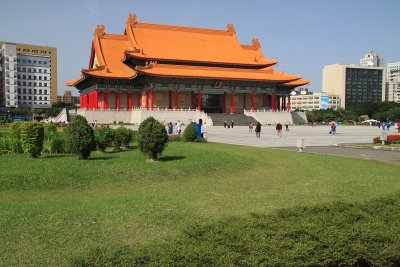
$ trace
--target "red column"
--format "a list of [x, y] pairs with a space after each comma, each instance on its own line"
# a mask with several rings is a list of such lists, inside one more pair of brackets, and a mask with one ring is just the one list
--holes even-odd
[[108, 91], [104, 91], [103, 94], [103, 108], [106, 109], [108, 108]]
[[175, 90], [174, 101], [174, 110], [177, 110], [178, 108], [178, 103], [179, 91], [177, 90]]
[[191, 109], [194, 109], [195, 107], [195, 96], [194, 91], [191, 91]]
[[246, 106], [246, 102], [247, 94], [245, 93], [243, 93], [243, 108], [246, 109], [247, 107]]
[[222, 109], [223, 113], [226, 113], [226, 92], [224, 92], [222, 100]]
[[286, 111], [286, 98], [284, 95], [282, 98], [283, 102], [282, 100], [282, 109]]
[[138, 107], [141, 108], [142, 108], [142, 92], [139, 92], [137, 93], [138, 97]]
[[[170, 89], [168, 92], [169, 96], [168, 94], [168, 109], [172, 109], [172, 92]], [[194, 108], [194, 104], [193, 102], [193, 106]]]
[[154, 106], [154, 93], [153, 88], [150, 88], [150, 109], [153, 110]]
[[234, 112], [234, 100], [233, 102], [234, 95], [232, 90], [230, 93], [230, 113], [233, 114]]
[[198, 101], [197, 106], [198, 111], [201, 111], [201, 96], [200, 89], [198, 89], [197, 94], [198, 96], [197, 103]]
[[251, 111], [254, 111], [255, 109], [255, 103], [254, 99], [255, 97], [255, 93], [253, 92], [251, 92]]
[[98, 110], [99, 106], [99, 96], [98, 98], [99, 94], [99, 92], [97, 89], [94, 93], [95, 101], [95, 109]]
[[88, 94], [88, 98], [89, 102], [88, 106], [91, 110], [92, 106], [92, 92], [89, 92]]
[[128, 97], [127, 101], [128, 109], [131, 110], [132, 108], [132, 92], [128, 92], [127, 95], [127, 99]]
[[148, 95], [148, 91], [145, 91], [145, 109], [147, 110], [149, 107]]
[[274, 112], [275, 110], [275, 94], [274, 92], [271, 96], [271, 111]]
[[89, 108], [89, 102], [90, 104], [89, 99], [89, 93], [87, 94], [85, 94], [85, 107], [88, 108]]
[[289, 112], [291, 108], [290, 98], [290, 95], [289, 94], [288, 99], [287, 108]]
[[120, 92], [115, 92], [115, 101], [117, 111], [119, 108], [120, 110]]
[[277, 96], [277, 108], [276, 108], [279, 112], [281, 108], [281, 97], [279, 96]]

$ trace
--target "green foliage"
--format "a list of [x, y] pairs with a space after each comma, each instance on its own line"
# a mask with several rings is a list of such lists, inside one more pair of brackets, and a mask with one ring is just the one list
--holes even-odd
[[57, 132], [57, 126], [55, 124], [51, 123], [45, 123], [43, 124], [44, 130], [44, 132], [45, 136], [49, 135], [49, 133]]
[[149, 158], [153, 159], [157, 159], [158, 155], [162, 153], [167, 145], [168, 140], [168, 136], [165, 128], [160, 122], [156, 120], [152, 117], [149, 117], [141, 123], [138, 130], [138, 134], [137, 139], [140, 150], [144, 153], [149, 155]]
[[16, 121], [18, 122], [13, 122], [9, 124], [9, 130], [10, 134], [18, 138], [20, 138], [20, 133], [21, 129], [20, 129], [24, 122], [22, 121]]
[[24, 153], [29, 155], [29, 156], [33, 158], [37, 158], [39, 157], [41, 153], [43, 148], [44, 134], [44, 129], [42, 124], [37, 122], [24, 122], [20, 128], [20, 136]]
[[213, 222], [205, 224], [200, 223], [189, 227], [177, 238], [169, 238], [160, 242], [131, 249], [122, 246], [119, 250], [95, 249], [85, 257], [76, 259], [74, 266], [111, 266], [117, 262], [121, 266], [280, 266], [397, 266], [400, 261], [399, 241], [400, 195], [395, 196], [363, 204], [334, 203], [315, 207], [299, 207], [283, 210], [270, 214], [253, 213], [247, 216], [239, 217], [229, 217]]
[[79, 155], [79, 159], [88, 159], [91, 153], [95, 148], [95, 142], [94, 131], [89, 125], [87, 121], [82, 115], [77, 115], [73, 117], [71, 122], [68, 126], [65, 131], [66, 135], [66, 143], [70, 150], [72, 154], [76, 154]]
[[66, 134], [57, 132], [49, 131], [45, 137], [43, 148], [43, 152], [51, 154], [56, 153], [67, 153], [65, 141], [65, 135]]
[[[129, 129], [122, 126], [114, 130], [115, 134], [115, 140], [116, 148], [119, 149], [121, 145], [125, 146], [127, 148], [129, 147], [129, 143], [133, 140], [133, 131]], [[117, 145], [118, 142], [118, 147]]]
[[196, 140], [197, 136], [197, 131], [194, 125], [192, 124], [188, 124], [185, 128], [184, 133], [183, 131], [183, 136], [186, 141], [190, 142], [194, 142]]
[[97, 147], [99, 150], [104, 152], [108, 146], [110, 146], [112, 142], [114, 139], [114, 131], [110, 128], [106, 126], [102, 126], [101, 128], [96, 130], [95, 133], [95, 139]]
[[20, 139], [14, 136], [10, 135], [8, 136], [0, 137], [0, 154], [13, 153], [23, 153], [22, 144]]
[[205, 143], [208, 141], [202, 137], [196, 137], [196, 140], [195, 138], [194, 142], [201, 143]]
[[181, 142], [185, 141], [183, 137], [184, 136], [178, 135], [169, 135], [168, 138], [168, 142]]

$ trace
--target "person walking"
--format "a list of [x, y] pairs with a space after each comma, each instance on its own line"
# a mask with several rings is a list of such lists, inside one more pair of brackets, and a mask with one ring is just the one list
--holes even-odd
[[289, 123], [287, 121], [285, 125], [286, 131], [289, 131]]
[[276, 131], [277, 135], [279, 138], [282, 137], [282, 125], [279, 121], [276, 125]]
[[253, 124], [251, 121], [249, 124], [249, 132], [253, 132]]
[[257, 122], [255, 130], [256, 136], [256, 138], [260, 139], [261, 127], [261, 126], [260, 122]]
[[234, 121], [232, 119], [231, 123], [231, 127], [232, 129], [234, 125]]
[[180, 120], [178, 120], [177, 126], [176, 130], [178, 135], [182, 134], [181, 133], [181, 125], [182, 127]]
[[227, 123], [225, 119], [224, 124], [224, 128], [228, 127], [227, 126]]

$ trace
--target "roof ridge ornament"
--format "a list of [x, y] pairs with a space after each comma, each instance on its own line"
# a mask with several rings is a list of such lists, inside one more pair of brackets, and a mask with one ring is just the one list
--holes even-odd
[[236, 32], [233, 24], [227, 24], [226, 26], [226, 30], [228, 34], [229, 35], [231, 36], [236, 34]]
[[255, 50], [259, 50], [261, 47], [260, 43], [258, 39], [259, 38], [253, 38], [252, 41], [252, 46]]
[[135, 14], [129, 14], [127, 18], [126, 23], [132, 25], [130, 26], [134, 26], [137, 22], [137, 15]]
[[98, 37], [100, 37], [104, 35], [105, 33], [105, 26], [102, 24], [98, 25], [97, 25], [94, 31], [94, 35]]

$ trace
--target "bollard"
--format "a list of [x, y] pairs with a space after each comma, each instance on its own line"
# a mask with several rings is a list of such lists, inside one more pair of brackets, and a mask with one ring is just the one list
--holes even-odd
[[297, 140], [297, 144], [298, 152], [303, 152], [304, 146], [304, 138], [298, 138]]
[[382, 146], [386, 145], [385, 144], [386, 139], [387, 141], [387, 132], [383, 131], [381, 133], [381, 137], [380, 138], [382, 142]]

